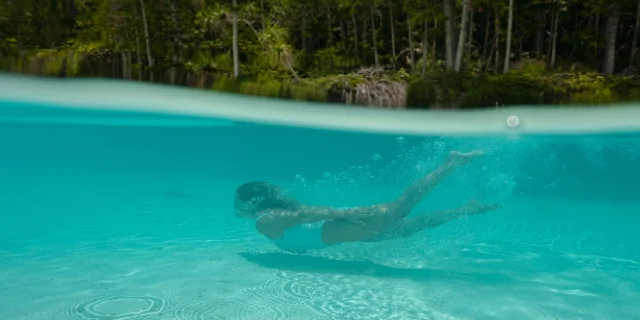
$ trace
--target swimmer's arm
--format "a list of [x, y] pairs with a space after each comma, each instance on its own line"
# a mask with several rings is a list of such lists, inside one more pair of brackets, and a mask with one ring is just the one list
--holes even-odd
[[287, 229], [299, 224], [313, 223], [323, 221], [341, 219], [351, 219], [358, 216], [367, 217], [372, 210], [372, 207], [363, 207], [343, 209], [338, 209], [330, 207], [303, 207], [294, 211], [276, 211], [259, 219], [256, 223], [256, 227], [258, 231], [269, 236], [279, 237]]

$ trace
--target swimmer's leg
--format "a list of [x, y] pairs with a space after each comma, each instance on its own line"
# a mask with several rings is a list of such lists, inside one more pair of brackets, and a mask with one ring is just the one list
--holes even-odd
[[503, 205], [495, 204], [485, 205], [475, 201], [470, 201], [466, 206], [459, 208], [431, 213], [424, 213], [417, 216], [403, 219], [394, 224], [390, 227], [364, 242], [375, 242], [393, 239], [409, 237], [419, 232], [440, 226], [446, 223], [468, 215], [472, 215], [481, 214], [500, 209]]
[[347, 242], [356, 242], [371, 238], [375, 235], [386, 230], [391, 226], [407, 217], [411, 211], [443, 178], [456, 169], [468, 163], [474, 158], [483, 154], [482, 150], [466, 153], [453, 151], [445, 163], [407, 188], [401, 196], [393, 202], [373, 207], [371, 207], [379, 213], [368, 218], [361, 220], [362, 224], [358, 224], [344, 219], [338, 219], [324, 222], [322, 236], [322, 240], [328, 244], [335, 244]]
[[455, 151], [451, 151], [449, 157], [446, 162], [439, 167], [408, 187], [398, 199], [393, 203], [399, 207], [400, 211], [408, 213], [429, 193], [433, 190], [438, 183], [450, 173], [456, 169], [467, 164], [476, 157], [484, 154], [484, 151], [476, 151], [465, 153]]

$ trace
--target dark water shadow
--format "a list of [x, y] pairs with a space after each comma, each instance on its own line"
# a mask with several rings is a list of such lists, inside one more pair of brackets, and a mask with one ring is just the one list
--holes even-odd
[[171, 191], [167, 191], [163, 194], [163, 198], [167, 199], [180, 200], [190, 200], [191, 198], [190, 196], [183, 192], [178, 190], [169, 190]]
[[297, 255], [277, 252], [259, 253], [242, 252], [238, 254], [248, 261], [265, 268], [305, 273], [352, 275], [360, 275], [383, 278], [405, 279], [424, 282], [433, 281], [451, 280], [496, 285], [513, 284], [518, 281], [508, 275], [497, 273], [497, 270], [489, 272], [466, 272], [462, 270], [423, 268], [400, 268], [387, 266], [370, 261], [338, 260], [324, 257], [307, 255]]

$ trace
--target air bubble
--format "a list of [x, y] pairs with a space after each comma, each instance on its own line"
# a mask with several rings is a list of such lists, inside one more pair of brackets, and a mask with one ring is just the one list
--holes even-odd
[[512, 128], [515, 128], [519, 126], [520, 122], [519, 118], [516, 116], [509, 116], [506, 120], [507, 125]]
[[407, 142], [405, 138], [401, 136], [400, 136], [396, 138], [397, 143], [401, 145], [405, 145]]
[[295, 177], [295, 180], [300, 183], [304, 186], [306, 186], [306, 179], [299, 174], [298, 173]]
[[373, 155], [372, 159], [375, 161], [380, 161], [382, 160], [382, 156], [378, 154], [374, 154], [376, 155]]

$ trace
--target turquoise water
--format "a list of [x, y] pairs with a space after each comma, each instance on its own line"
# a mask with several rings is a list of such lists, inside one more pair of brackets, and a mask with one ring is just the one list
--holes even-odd
[[[392, 130], [398, 118], [386, 113], [386, 125], [377, 118], [380, 111], [357, 110], [334, 121], [339, 128], [352, 115], [368, 120], [347, 131], [322, 124], [323, 114], [311, 118], [321, 125], [278, 125], [271, 119], [264, 120], [214, 117], [188, 112], [180, 114], [127, 112], [128, 104], [93, 95], [70, 84], [53, 94], [21, 83], [24, 93], [9, 89], [0, 81], [0, 318], [14, 320], [125, 319], [640, 319], [640, 248], [640, 134], [629, 129], [603, 131], [594, 124], [588, 135], [580, 135], [575, 126], [563, 134], [567, 127], [543, 128], [553, 134], [528, 134], [542, 127], [535, 125], [536, 111], [516, 111], [524, 127], [515, 131], [497, 126], [504, 123], [503, 114], [433, 115], [463, 122], [496, 117], [495, 130], [481, 134], [425, 122], [425, 133], [416, 133], [417, 122]], [[298, 256], [282, 251], [254, 231], [250, 221], [234, 218], [232, 196], [238, 184], [251, 180], [270, 180], [283, 186], [286, 191], [311, 204], [343, 206], [364, 205], [393, 200], [406, 185], [440, 164], [450, 150], [470, 151], [478, 148], [487, 151], [483, 157], [445, 179], [415, 212], [460, 207], [472, 198], [506, 205], [499, 211], [457, 220], [405, 239], [384, 242], [346, 244]], [[75, 109], [81, 102], [65, 102], [64, 91], [105, 106], [102, 110]], [[141, 105], [154, 98], [143, 91], [123, 98]], [[258, 99], [245, 105], [233, 104], [239, 115], [261, 105]], [[162, 102], [186, 108], [185, 100], [165, 98], [151, 105], [157, 107]], [[554, 120], [585, 124], [591, 118], [579, 117]], [[618, 120], [631, 128], [628, 116]], [[385, 130], [364, 130], [378, 125]], [[600, 124], [610, 120], [602, 114]]]

